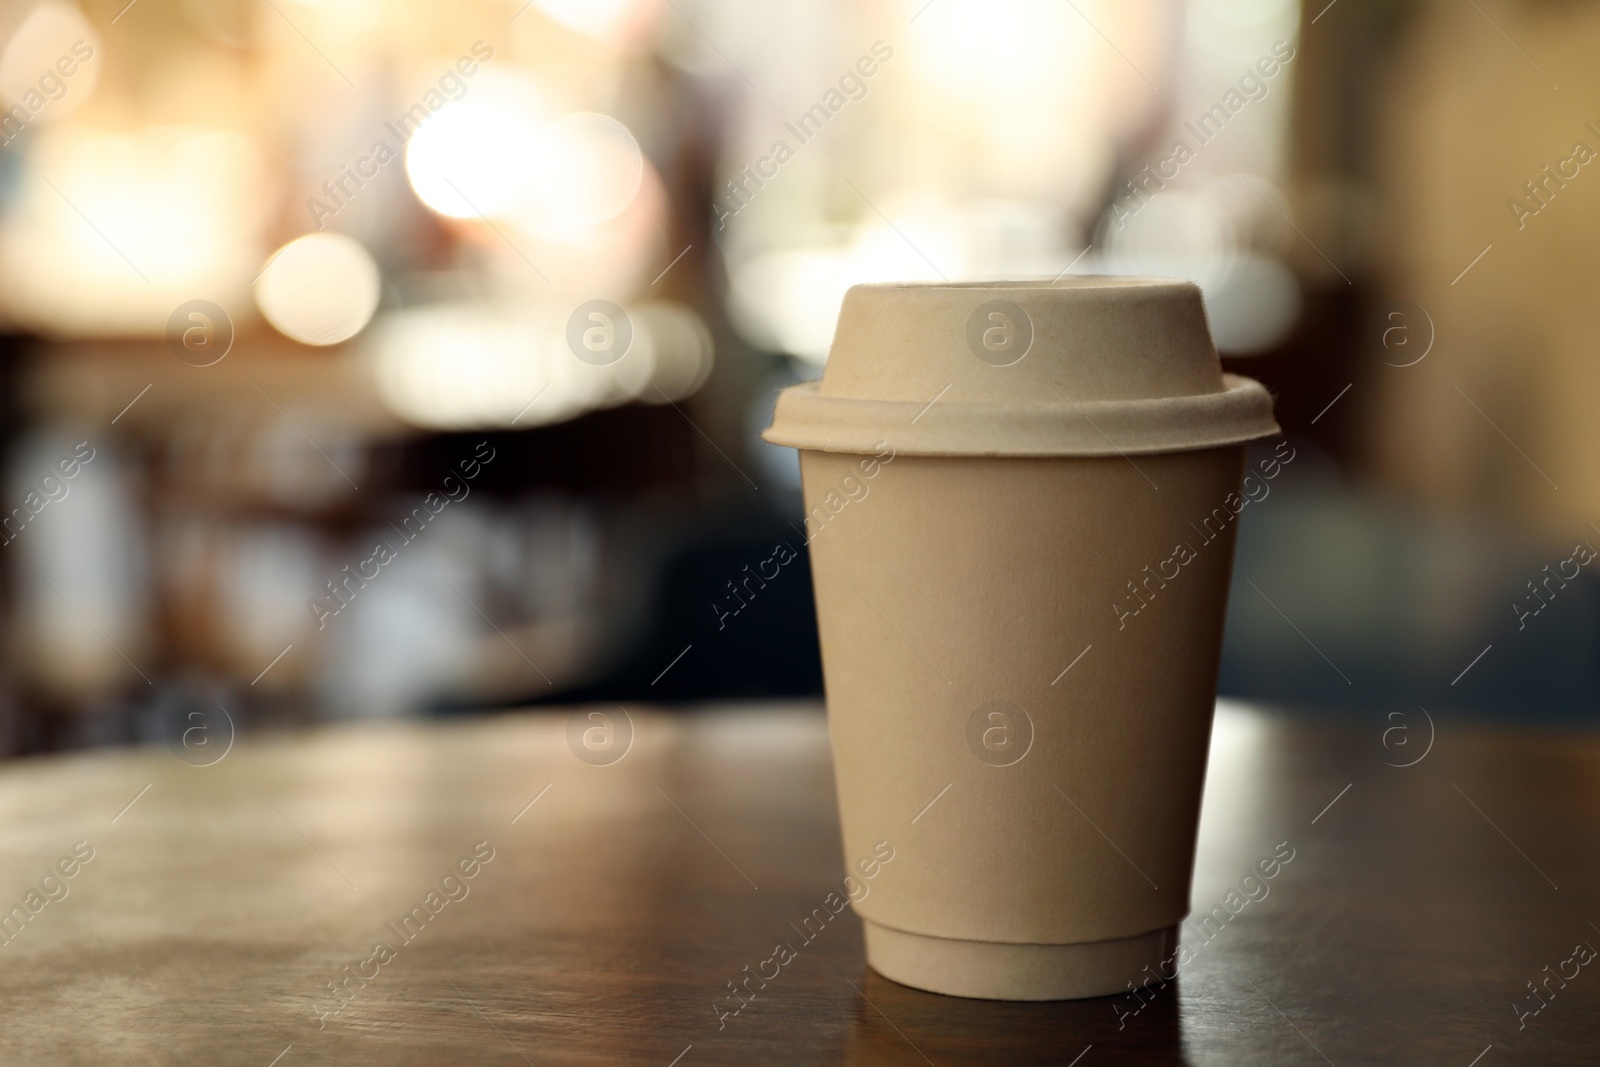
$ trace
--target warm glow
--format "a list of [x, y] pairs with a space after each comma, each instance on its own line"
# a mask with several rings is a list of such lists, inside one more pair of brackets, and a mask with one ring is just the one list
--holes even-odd
[[569, 115], [550, 126], [542, 140], [544, 164], [537, 173], [536, 194], [540, 205], [555, 225], [590, 226], [618, 215], [632, 202], [639, 189], [643, 171], [643, 157], [638, 143], [623, 124], [608, 116], [594, 113]]
[[381, 397], [398, 416], [416, 425], [435, 429], [508, 424], [521, 413], [517, 425], [528, 426], [564, 418], [573, 406], [567, 383], [558, 379], [542, 349], [548, 342], [536, 325], [484, 304], [438, 306], [387, 314], [370, 335], [366, 349]]
[[104, 61], [103, 44], [96, 30], [75, 6], [56, 0], [46, 0], [31, 9], [0, 52], [0, 95], [10, 113], [4, 117], [3, 137], [8, 140], [19, 132], [18, 127], [25, 118], [26, 124], [56, 122], [81, 106], [91, 96]]
[[259, 236], [267, 196], [262, 186], [262, 162], [253, 144], [238, 132], [169, 126], [130, 134], [89, 133], [69, 127], [55, 127], [38, 137], [0, 232], [0, 298], [18, 321], [55, 336], [159, 335], [175, 305], [200, 296], [243, 311], [249, 280], [262, 263]]
[[528, 84], [510, 78], [492, 80], [492, 71], [483, 71], [467, 98], [450, 103], [425, 122], [407, 144], [405, 165], [408, 178], [419, 198], [432, 210], [453, 218], [501, 217], [509, 212], [527, 195], [535, 180], [541, 152], [541, 127], [537, 96]]
[[263, 270], [255, 288], [256, 302], [269, 322], [288, 337], [309, 345], [328, 345], [344, 341], [359, 332], [373, 316], [380, 294], [379, 269], [360, 242], [341, 234], [319, 233], [303, 236], [284, 246]]
[[565, 320], [517, 313], [486, 304], [439, 305], [386, 315], [369, 335], [365, 350], [381, 397], [396, 415], [417, 426], [441, 429], [480, 427], [528, 427], [570, 419], [587, 411], [635, 400], [656, 403], [682, 399], [697, 390], [711, 372], [712, 347], [709, 329], [694, 310], [661, 300], [627, 308], [633, 338], [623, 357], [602, 366], [578, 358], [568, 347]]
[[414, 191], [430, 209], [452, 218], [515, 218], [524, 229], [552, 232], [582, 230], [620, 215], [637, 197], [645, 170], [642, 152], [630, 131], [613, 117], [594, 113], [576, 113], [546, 125], [540, 96], [528, 83], [503, 79], [474, 88], [474, 95], [447, 106], [426, 122], [406, 146], [406, 171]]
[[381, 0], [286, 0], [288, 7], [287, 13], [298, 25], [310, 20], [316, 29], [338, 39], [347, 39], [377, 26], [385, 10]]
[[636, 13], [639, 7], [637, 0], [537, 0], [539, 9], [552, 19], [589, 36], [602, 40], [614, 38]]
[[[1102, 11], [1111, 5], [1079, 0], [1081, 15], [1070, 4], [1041, 3], [1036, 0], [937, 0], [910, 26], [911, 60], [923, 80], [964, 99], [1004, 101], [1009, 111], [1020, 94], [1056, 96], [1088, 72], [1108, 65], [1092, 50], [1104, 44], [1085, 17], [1107, 23]], [[906, 0], [912, 13], [925, 6], [927, 0]]]
[[[563, 225], [548, 214], [535, 210], [510, 220], [505, 237], [491, 231], [477, 235], [493, 264], [498, 286], [508, 293], [525, 293], [543, 298], [585, 298], [595, 293], [624, 292], [647, 286], [682, 248], [668, 248], [665, 242], [671, 208], [661, 177], [646, 162], [638, 193], [620, 214], [591, 226]], [[526, 255], [545, 270], [548, 281], [537, 276], [521, 256]], [[558, 263], [556, 271], [545, 269]]]

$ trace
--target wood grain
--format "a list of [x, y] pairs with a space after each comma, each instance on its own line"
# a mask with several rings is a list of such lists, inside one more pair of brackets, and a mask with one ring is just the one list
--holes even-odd
[[[848, 908], [808, 942], [791, 925], [818, 906], [842, 874], [824, 720], [815, 706], [741, 707], [674, 716], [630, 708], [636, 739], [621, 762], [594, 767], [573, 756], [566, 714], [515, 715], [442, 725], [355, 725], [238, 745], [213, 767], [190, 767], [162, 749], [19, 762], [0, 769], [0, 911], [44, 900], [0, 947], [0, 1064], [437, 1064], [1074, 1064], [1443, 1064], [1594, 1063], [1600, 1043], [1600, 966], [1585, 966], [1519, 1029], [1514, 1004], [1533, 1005], [1526, 983], [1560, 967], [1580, 941], [1600, 946], [1600, 739], [1494, 731], [1438, 717], [1434, 747], [1413, 767], [1428, 730], [1417, 715], [1410, 749], [1383, 745], [1384, 717], [1353, 725], [1229, 707], [1218, 716], [1193, 897], [1197, 916], [1222, 905], [1252, 867], [1286, 841], [1295, 857], [1210, 936], [1186, 931], [1193, 957], [1174, 982], [1141, 998], [1006, 1005], [939, 997], [889, 983], [864, 968], [859, 924]], [[797, 957], [720, 1028], [716, 1004], [782, 941]], [[67, 879], [57, 865], [82, 841], [94, 854]], [[493, 850], [469, 880], [457, 864]], [[395, 930], [418, 907], [411, 940]], [[327, 984], [349, 979], [342, 1007]]]

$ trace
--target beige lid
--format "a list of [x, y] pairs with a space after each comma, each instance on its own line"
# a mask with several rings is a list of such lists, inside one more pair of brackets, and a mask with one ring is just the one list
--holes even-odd
[[1210, 337], [1199, 288], [1184, 280], [1074, 276], [1055, 282], [854, 285], [846, 295], [823, 378], [784, 389], [763, 439], [776, 444], [825, 451], [871, 453], [886, 440], [899, 453], [917, 455], [1106, 455], [1199, 449], [1248, 441], [1278, 433], [1268, 392], [1252, 379], [1223, 374]]

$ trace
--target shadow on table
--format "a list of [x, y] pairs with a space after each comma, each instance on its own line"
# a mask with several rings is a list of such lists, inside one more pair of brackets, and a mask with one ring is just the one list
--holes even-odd
[[1148, 1065], [1189, 1064], [1181, 1050], [1177, 989], [1166, 989], [1120, 1029], [1113, 997], [1034, 1003], [988, 1001], [942, 996], [902, 986], [865, 968], [855, 982], [859, 992], [847, 1031], [845, 1063], [857, 1067], [924, 1063], [1072, 1065], [1091, 1046], [1083, 1067], [1120, 1063]]

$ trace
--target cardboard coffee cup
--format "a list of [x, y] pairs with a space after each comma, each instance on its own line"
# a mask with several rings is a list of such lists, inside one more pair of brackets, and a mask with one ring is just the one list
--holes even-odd
[[1246, 442], [1278, 433], [1267, 392], [1255, 381], [1222, 374], [1197, 288], [1182, 281], [1075, 277], [1057, 284], [855, 286], [846, 297], [824, 377], [781, 394], [766, 440], [799, 448], [845, 854], [871, 967], [902, 984], [959, 996], [1030, 1000], [1101, 996], [1172, 976], [1177, 924], [1186, 915]]

